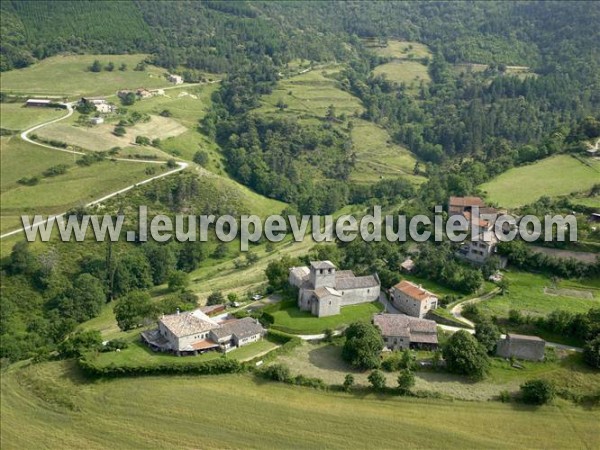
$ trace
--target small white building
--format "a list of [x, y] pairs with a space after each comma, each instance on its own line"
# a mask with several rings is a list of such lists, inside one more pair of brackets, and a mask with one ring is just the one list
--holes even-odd
[[51, 100], [45, 99], [28, 99], [26, 102], [26, 106], [29, 107], [46, 107], [50, 106], [51, 102]]
[[393, 306], [403, 313], [413, 317], [423, 318], [430, 310], [437, 309], [438, 305], [438, 297], [434, 294], [421, 286], [406, 280], [405, 279], [391, 288], [390, 291]]
[[90, 119], [90, 123], [94, 125], [98, 125], [104, 123], [104, 119], [101, 117], [93, 117]]
[[181, 76], [174, 74], [169, 74], [168, 77], [168, 81], [173, 83], [176, 84], [183, 84], [183, 79]]

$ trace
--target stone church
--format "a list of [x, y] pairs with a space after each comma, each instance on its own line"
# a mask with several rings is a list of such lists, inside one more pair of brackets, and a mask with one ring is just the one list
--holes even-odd
[[309, 267], [304, 266], [290, 268], [289, 283], [299, 288], [298, 301], [299, 310], [310, 311], [314, 316], [322, 317], [340, 314], [341, 307], [363, 303], [372, 302], [379, 298], [380, 290], [380, 281], [377, 274], [365, 276], [355, 276], [351, 270], [337, 270], [336, 266], [329, 261], [313, 261]]

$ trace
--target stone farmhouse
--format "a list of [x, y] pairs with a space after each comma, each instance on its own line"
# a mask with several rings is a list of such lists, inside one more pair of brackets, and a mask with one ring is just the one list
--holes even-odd
[[[449, 216], [457, 215], [461, 215], [467, 219], [468, 225], [461, 231], [469, 231], [472, 227], [476, 227], [477, 235], [462, 246], [458, 253], [458, 255], [473, 263], [482, 264], [491, 256], [495, 254], [498, 241], [493, 231], [494, 221], [484, 219], [478, 216], [485, 214], [498, 214], [499, 211], [492, 207], [488, 207], [480, 197], [450, 197], [448, 204], [448, 210]], [[478, 215], [472, 214], [475, 207], [478, 211]], [[455, 226], [461, 222], [456, 221]]]
[[545, 341], [537, 336], [522, 335], [516, 334], [507, 334], [505, 338], [501, 339], [497, 344], [496, 354], [501, 357], [505, 358], [509, 358], [513, 357], [519, 359], [533, 361], [541, 361], [544, 359], [545, 345]]
[[373, 324], [378, 327], [383, 337], [385, 348], [392, 351], [409, 349], [434, 350], [438, 348], [437, 325], [435, 321], [412, 317], [402, 314], [376, 314], [373, 318]]
[[429, 311], [438, 308], [438, 297], [434, 294], [421, 286], [406, 280], [403, 280], [391, 288], [390, 291], [393, 306], [403, 313], [413, 317], [423, 318]]
[[365, 276], [355, 276], [353, 272], [349, 270], [338, 271], [335, 265], [329, 261], [315, 261], [310, 263], [310, 268], [305, 266], [290, 268], [289, 283], [299, 288], [298, 301], [298, 308], [304, 311], [310, 311], [314, 316], [322, 317], [340, 314], [341, 307], [356, 304], [372, 302], [378, 299], [380, 294], [380, 281], [377, 274]]
[[209, 317], [199, 309], [193, 311], [163, 316], [158, 322], [158, 328], [143, 332], [141, 336], [143, 341], [151, 348], [156, 351], [171, 352], [179, 356], [184, 355], [195, 355], [213, 350], [225, 352], [260, 340], [267, 333], [257, 320], [247, 317], [242, 319], [222, 320], [218, 321]]

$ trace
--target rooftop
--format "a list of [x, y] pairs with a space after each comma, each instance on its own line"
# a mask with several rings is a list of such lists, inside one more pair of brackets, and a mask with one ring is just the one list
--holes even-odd
[[537, 336], [528, 335], [512, 334], [507, 334], [507, 339], [512, 340], [534, 341], [541, 342], [545, 342], [543, 339]]
[[421, 286], [411, 282], [407, 280], [403, 280], [399, 283], [392, 287], [402, 292], [406, 295], [416, 300], [420, 301], [424, 301], [431, 297], [438, 297], [433, 293], [421, 287]]
[[221, 327], [212, 331], [217, 337], [219, 339], [234, 335], [239, 339], [243, 339], [264, 332], [264, 329], [256, 319], [249, 317], [235, 320], [224, 323]]
[[408, 337], [413, 342], [437, 343], [437, 323], [431, 320], [421, 319], [401, 314], [376, 314], [373, 318], [373, 322], [380, 330], [383, 336], [389, 336]]
[[449, 205], [452, 206], [465, 207], [469, 207], [476, 206], [481, 207], [485, 206], [484, 201], [479, 197], [459, 197], [451, 196], [449, 200]]
[[335, 286], [337, 290], [352, 289], [365, 288], [376, 287], [380, 285], [376, 277], [372, 275], [367, 276], [361, 276], [357, 277], [347, 276], [340, 278], [336, 277]]
[[337, 267], [330, 261], [327, 260], [323, 261], [312, 261], [310, 262], [311, 268], [318, 269], [334, 269]]
[[212, 330], [219, 327], [219, 326], [216, 322], [198, 309], [191, 312], [186, 312], [163, 316], [159, 321], [176, 336], [181, 337]]

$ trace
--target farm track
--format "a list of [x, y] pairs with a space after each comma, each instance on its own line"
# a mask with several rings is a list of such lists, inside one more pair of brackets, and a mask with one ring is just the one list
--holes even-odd
[[[20, 135], [21, 139], [31, 144], [52, 150], [69, 153], [75, 155], [83, 155], [86, 153], [80, 151], [64, 149], [47, 144], [37, 142], [29, 138], [29, 134], [41, 128], [68, 118], [73, 114], [74, 110], [71, 104], [64, 104], [69, 112], [66, 115], [34, 126], [24, 131]], [[159, 175], [153, 176], [108, 194], [85, 205], [87, 207], [95, 205], [128, 191], [138, 186], [146, 184], [157, 179], [163, 178], [186, 169], [189, 165], [189, 163], [177, 161], [177, 168], [166, 172]], [[24, 226], [18, 229], [0, 235], [1, 239], [32, 229], [44, 224], [53, 222], [66, 215], [66, 212], [51, 216], [46, 219], [28, 226]], [[164, 164], [168, 161], [147, 160], [124, 158], [114, 158], [115, 161], [124, 162], [154, 164]]]

